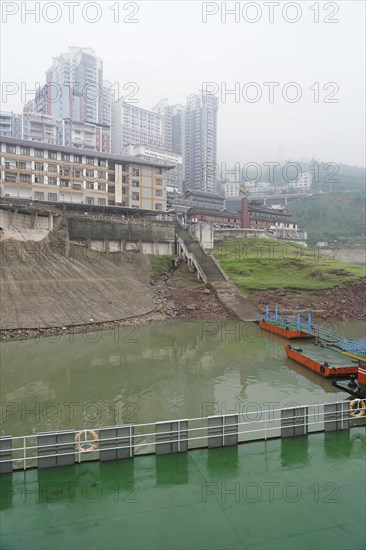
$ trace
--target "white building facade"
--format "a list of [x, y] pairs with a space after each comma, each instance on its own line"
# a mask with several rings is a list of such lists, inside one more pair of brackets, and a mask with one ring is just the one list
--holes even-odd
[[129, 145], [124, 148], [123, 153], [124, 155], [142, 158], [147, 160], [151, 160], [157, 163], [169, 164], [175, 167], [167, 172], [167, 186], [177, 187], [180, 192], [182, 190], [183, 176], [183, 167], [182, 156], [163, 149], [159, 149], [152, 147], [144, 146], [146, 145]]
[[125, 147], [129, 145], [144, 145], [160, 149], [164, 149], [163, 124], [163, 117], [159, 114], [119, 100], [114, 103], [114, 134], [113, 138], [114, 146], [114, 153], [121, 154]]

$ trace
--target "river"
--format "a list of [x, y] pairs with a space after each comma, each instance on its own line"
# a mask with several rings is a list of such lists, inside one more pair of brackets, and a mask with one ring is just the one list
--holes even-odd
[[[140, 423], [179, 418], [201, 417], [210, 414], [251, 411], [295, 404], [309, 404], [336, 401], [346, 397], [326, 380], [286, 358], [284, 351], [286, 340], [262, 331], [254, 324], [235, 321], [212, 322], [176, 320], [137, 327], [120, 327], [113, 330], [39, 338], [1, 343], [1, 384], [2, 417], [1, 434], [16, 436], [55, 430], [93, 428], [123, 423]], [[338, 328], [346, 337], [363, 337], [363, 323], [340, 323]]]

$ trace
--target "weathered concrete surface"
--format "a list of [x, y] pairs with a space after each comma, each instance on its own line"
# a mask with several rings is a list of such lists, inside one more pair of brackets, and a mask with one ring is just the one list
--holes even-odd
[[214, 282], [212, 285], [216, 292], [219, 299], [229, 310], [233, 312], [238, 319], [249, 322], [257, 319], [258, 312], [254, 306], [240, 291], [234, 283], [226, 281], [222, 282]]
[[50, 247], [44, 243], [6, 241], [0, 243], [1, 265], [1, 288], [0, 301], [1, 313], [0, 324], [2, 329], [63, 326], [95, 322], [103, 322], [143, 315], [154, 310], [153, 290], [149, 283], [152, 271], [149, 257], [132, 252], [101, 254], [82, 247], [71, 246], [69, 260], [59, 251], [51, 251]]
[[174, 224], [171, 222], [163, 222], [136, 220], [137, 221], [115, 219], [111, 220], [97, 219], [83, 217], [67, 216], [67, 223], [70, 241], [87, 240], [91, 240], [95, 241], [102, 240], [120, 241], [175, 242], [175, 235]]

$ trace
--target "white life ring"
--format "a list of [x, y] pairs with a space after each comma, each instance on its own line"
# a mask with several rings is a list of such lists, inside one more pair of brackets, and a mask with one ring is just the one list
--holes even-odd
[[99, 440], [98, 435], [95, 431], [91, 430], [84, 430], [79, 432], [75, 436], [75, 445], [76, 449], [80, 452], [90, 452], [95, 451], [98, 447], [98, 442]]
[[350, 402], [349, 409], [350, 415], [354, 417], [361, 417], [365, 415], [366, 404], [365, 403], [362, 399], [355, 399]]

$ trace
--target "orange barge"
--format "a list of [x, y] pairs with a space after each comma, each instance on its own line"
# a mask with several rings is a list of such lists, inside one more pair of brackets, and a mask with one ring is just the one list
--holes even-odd
[[259, 327], [265, 330], [270, 332], [281, 336], [288, 339], [305, 338], [310, 338], [315, 337], [311, 334], [309, 334], [301, 330], [290, 328], [285, 323], [273, 323], [262, 320], [263, 321], [259, 321]]
[[358, 370], [358, 365], [354, 363], [352, 365], [352, 359], [346, 357], [337, 352], [325, 347], [312, 346], [307, 346], [303, 349], [297, 348], [289, 345], [285, 347], [286, 355], [298, 363], [310, 369], [326, 378], [339, 378], [346, 377], [353, 374], [357, 374]]

